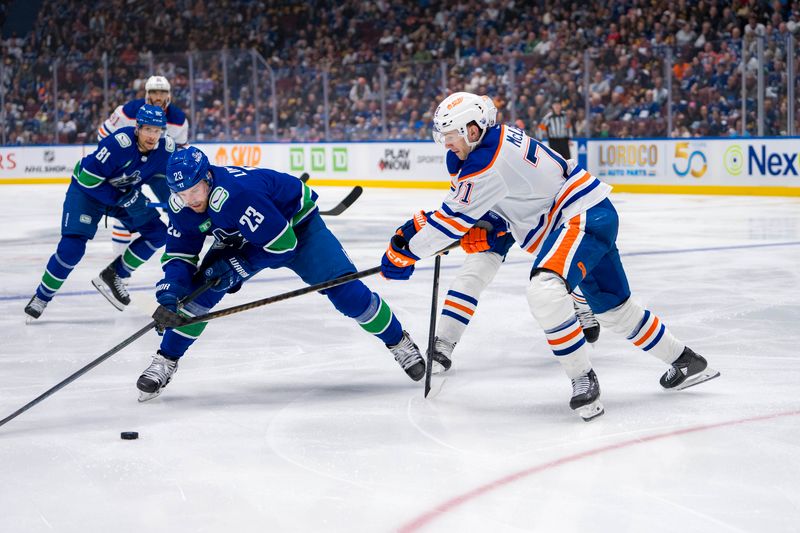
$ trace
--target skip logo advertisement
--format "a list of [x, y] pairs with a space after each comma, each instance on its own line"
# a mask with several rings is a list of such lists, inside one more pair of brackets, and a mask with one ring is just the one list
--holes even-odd
[[244, 166], [257, 167], [261, 161], [261, 147], [254, 144], [248, 145], [235, 145], [226, 149], [226, 147], [221, 147], [216, 151], [215, 158], [215, 164], [221, 166]]

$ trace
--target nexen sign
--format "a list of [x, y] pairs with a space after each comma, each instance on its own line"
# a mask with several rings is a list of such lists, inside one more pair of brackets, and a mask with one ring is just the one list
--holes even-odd
[[797, 162], [798, 154], [775, 152], [767, 153], [767, 149], [765, 145], [761, 145], [760, 149], [760, 153], [752, 146], [748, 146], [748, 171], [749, 175], [758, 174], [775, 176], [784, 175], [782, 176], [791, 175], [798, 176]]

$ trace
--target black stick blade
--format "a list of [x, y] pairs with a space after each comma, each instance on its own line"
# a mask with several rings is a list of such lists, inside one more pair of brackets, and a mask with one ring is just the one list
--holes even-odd
[[360, 186], [355, 186], [346, 197], [339, 202], [339, 203], [329, 210], [320, 210], [320, 215], [331, 216], [338, 216], [351, 206], [361, 195], [364, 189]]

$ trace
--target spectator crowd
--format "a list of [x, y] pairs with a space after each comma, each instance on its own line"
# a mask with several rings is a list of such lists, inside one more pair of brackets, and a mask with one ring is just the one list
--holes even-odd
[[[604, 137], [729, 136], [756, 132], [757, 70], [765, 70], [764, 135], [784, 135], [788, 131], [787, 100], [787, 68], [789, 34], [800, 39], [800, 7], [788, 0], [619, 0], [612, 2], [597, 0], [482, 0], [393, 2], [356, 0], [293, 2], [273, 0], [105, 0], [89, 3], [78, 0], [43, 0], [31, 32], [21, 35], [11, 30], [2, 42], [3, 127], [7, 144], [94, 142], [97, 127], [118, 104], [143, 95], [143, 81], [151, 74], [165, 75], [173, 85], [172, 101], [186, 112], [192, 128], [190, 140], [268, 140], [299, 141], [387, 139], [429, 139], [432, 110], [447, 91], [464, 90], [493, 96], [503, 121], [514, 121], [532, 133], [555, 99], [563, 103], [579, 136]], [[672, 131], [668, 131], [668, 101], [672, 110]], [[763, 51], [763, 62], [758, 61], [759, 40]]]

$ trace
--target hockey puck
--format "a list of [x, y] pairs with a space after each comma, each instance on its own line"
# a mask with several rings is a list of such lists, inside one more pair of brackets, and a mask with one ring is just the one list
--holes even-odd
[[139, 435], [138, 432], [133, 431], [131, 432], [122, 432], [120, 436], [122, 440], [133, 440], [138, 439]]

